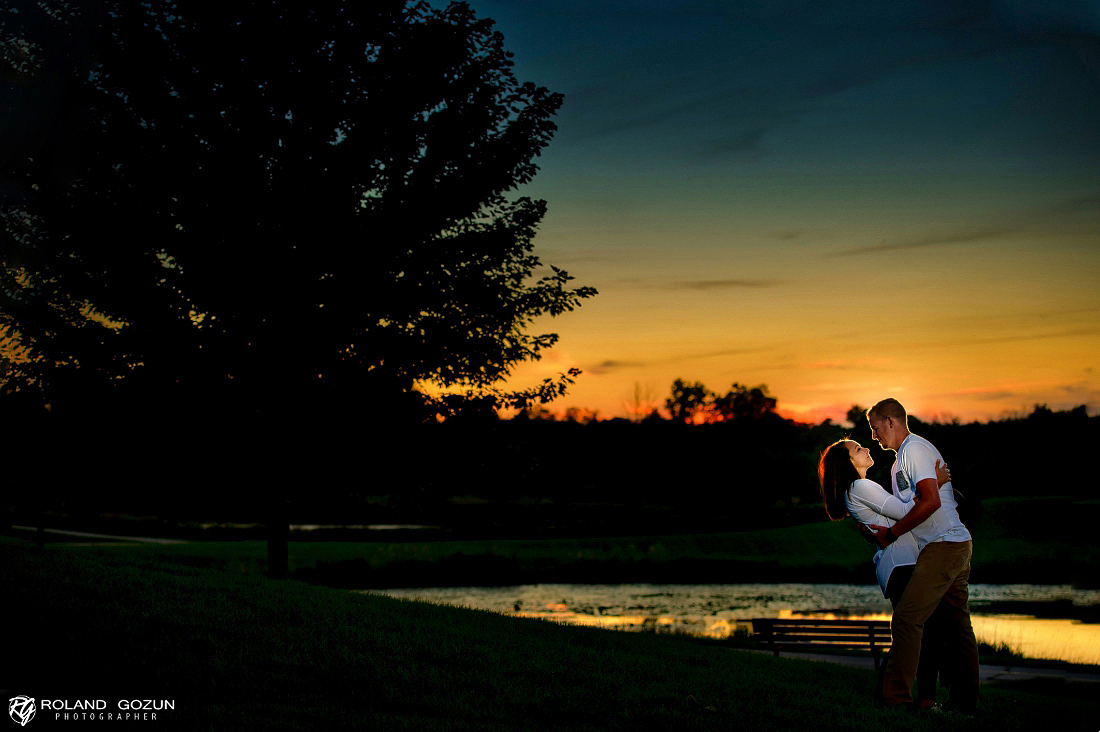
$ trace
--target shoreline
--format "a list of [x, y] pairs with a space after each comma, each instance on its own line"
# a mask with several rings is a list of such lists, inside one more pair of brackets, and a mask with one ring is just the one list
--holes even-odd
[[[823, 564], [790, 566], [776, 560], [749, 560], [700, 558], [681, 558], [659, 561], [642, 559], [633, 561], [597, 560], [527, 562], [494, 554], [466, 554], [459, 552], [442, 558], [420, 561], [399, 559], [379, 566], [366, 559], [318, 560], [313, 567], [301, 567], [292, 571], [292, 577], [311, 583], [347, 589], [405, 589], [435, 587], [496, 587], [539, 584], [575, 584], [580, 585], [633, 584], [706, 585], [795, 583], [865, 585], [877, 584], [872, 564], [850, 566]], [[975, 584], [1068, 586], [1081, 590], [1098, 589], [1086, 566], [1068, 566], [1056, 573], [1041, 565], [1006, 561], [984, 566], [974, 572]]]
[[[874, 708], [869, 696], [875, 679], [871, 671], [754, 654], [732, 653], [721, 646], [658, 634], [609, 633], [478, 611], [332, 590], [299, 582], [265, 579], [260, 544], [82, 547], [50, 544], [43, 551], [6, 537], [0, 540], [0, 579], [12, 592], [13, 625], [26, 630], [11, 636], [8, 651], [21, 663], [6, 687], [35, 698], [91, 698], [131, 694], [178, 699], [177, 709], [167, 723], [178, 729], [275, 729], [294, 721], [294, 729], [392, 729], [515, 730], [520, 719], [524, 729], [635, 730], [644, 728], [760, 731], [779, 729], [886, 729], [921, 732], [929, 727], [909, 714]], [[1050, 722], [1052, 700], [1062, 728], [1085, 729], [1095, 721], [1092, 686], [1060, 681], [1029, 686], [996, 682], [983, 692], [983, 714], [978, 730], [1039, 727]]]

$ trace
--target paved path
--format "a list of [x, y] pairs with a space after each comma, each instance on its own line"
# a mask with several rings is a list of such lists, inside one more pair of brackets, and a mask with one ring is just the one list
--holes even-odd
[[[1069, 681], [1100, 682], [1100, 674], [1080, 672], [1072, 670], [1010, 666], [980, 665], [980, 677], [983, 682], [1013, 680], [1011, 681], [1039, 678], [1063, 678]], [[783, 652], [780, 658], [795, 658], [813, 661], [831, 663], [874, 670], [873, 658], [868, 657], [790, 652]], [[766, 650], [742, 649], [733, 649], [754, 653], [773, 653]]]
[[[112, 535], [46, 528], [43, 532], [47, 533], [79, 537], [112, 540], [120, 542], [131, 542], [161, 544], [178, 544], [189, 543], [184, 540], [159, 538], [139, 537]], [[14, 525], [10, 528], [18, 530], [37, 531], [37, 527], [23, 526], [16, 526]]]

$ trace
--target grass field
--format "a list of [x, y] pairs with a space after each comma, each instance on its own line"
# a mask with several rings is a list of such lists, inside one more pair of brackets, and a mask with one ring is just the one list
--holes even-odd
[[1018, 688], [983, 687], [982, 714], [976, 721], [950, 716], [924, 717], [875, 708], [868, 699], [874, 681], [870, 672], [735, 651], [663, 635], [631, 634], [506, 617], [491, 613], [360, 595], [294, 581], [274, 582], [262, 577], [262, 545], [239, 545], [237, 554], [209, 545], [146, 548], [51, 545], [40, 552], [17, 538], [0, 540], [0, 578], [9, 611], [0, 688], [37, 698], [174, 699], [177, 709], [159, 714], [159, 726], [191, 730], [312, 729], [445, 730], [792, 730], [1025, 730], [1056, 724], [1060, 730], [1095, 730], [1094, 687], [1066, 683]]
[[[379, 541], [295, 541], [290, 544], [291, 572], [298, 578], [334, 586], [364, 588], [460, 585], [501, 585], [562, 582], [634, 583], [832, 582], [874, 584], [873, 548], [863, 541], [850, 520], [738, 532], [616, 537], [383, 542]], [[1095, 587], [1100, 575], [1100, 540], [1070, 540], [1059, 522], [1037, 522], [1034, 517], [1071, 515], [1084, 524], [1100, 520], [1100, 502], [1055, 498], [989, 499], [970, 524], [975, 540], [973, 583], [1011, 583], [1072, 584]], [[192, 543], [186, 547], [150, 547], [142, 550], [151, 556], [190, 556], [194, 562], [216, 565], [263, 562], [267, 552], [262, 541]]]
[[[831, 582], [873, 584], [875, 580], [871, 558], [875, 549], [863, 541], [850, 520], [739, 532], [587, 538], [408, 541], [393, 544], [380, 541], [295, 541], [290, 544], [290, 568], [294, 578], [340, 587], [359, 588], [527, 584], [532, 583], [637, 583]], [[976, 540], [971, 582], [1061, 584], [1095, 587], [1100, 579], [1100, 541], [1070, 539], [1061, 522], [1036, 521], [1036, 517], [1069, 516], [1086, 525], [1100, 520], [1100, 502], [1046, 497], [987, 499], [969, 524]], [[181, 546], [153, 546], [140, 549], [152, 561], [187, 557], [198, 566], [263, 565], [267, 550], [263, 541], [195, 542]], [[133, 553], [133, 549], [104, 547], [103, 551]]]

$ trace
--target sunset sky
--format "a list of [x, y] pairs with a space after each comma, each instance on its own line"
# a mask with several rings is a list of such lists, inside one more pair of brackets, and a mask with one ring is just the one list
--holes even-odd
[[568, 395], [551, 406], [597, 409], [602, 416], [624, 415], [637, 385], [660, 403], [677, 377], [723, 392], [734, 382], [768, 385], [786, 417], [841, 420], [849, 407], [894, 395], [922, 418], [992, 419], [1042, 403], [1059, 409], [1085, 403], [1100, 413], [1100, 5], [1093, 2], [870, 2], [652, 2], [471, 0], [477, 15], [494, 19], [515, 59], [517, 76], [565, 94], [557, 136], [540, 160], [541, 172], [521, 193], [548, 200], [549, 211], [536, 240], [536, 253], [601, 292], [574, 312], [538, 325], [562, 337], [543, 361], [516, 370], [517, 386], [575, 366], [585, 371]]

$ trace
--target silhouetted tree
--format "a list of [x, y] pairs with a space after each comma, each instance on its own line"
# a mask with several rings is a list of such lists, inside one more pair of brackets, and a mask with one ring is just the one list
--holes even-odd
[[1033, 411], [1028, 415], [1028, 419], [1038, 421], [1050, 420], [1054, 416], [1055, 412], [1048, 407], [1047, 404], [1040, 404], [1036, 403], [1033, 408]]
[[519, 361], [535, 357], [556, 338], [523, 332], [535, 316], [572, 309], [591, 288], [567, 289], [568, 275], [557, 268], [537, 283], [527, 282], [540, 263], [531, 253], [535, 227], [545, 212], [545, 202], [506, 198], [504, 193], [534, 176], [533, 159], [550, 138], [560, 96], [515, 80], [500, 35], [460, 3], [444, 11], [394, 2], [327, 4], [324, 9], [242, 2], [177, 11], [172, 3], [111, 3], [98, 61], [85, 84], [69, 80], [69, 102], [86, 111], [88, 125], [63, 125], [65, 133], [83, 134], [82, 146], [63, 159], [15, 157], [12, 172], [24, 195], [6, 196], [3, 306], [7, 323], [41, 358], [19, 370], [24, 378], [57, 388], [67, 370], [193, 394], [214, 392], [250, 409], [270, 407], [272, 394], [282, 394], [280, 409], [331, 400], [375, 403], [382, 394], [411, 392], [417, 382], [489, 388]]
[[[441, 10], [403, 0], [310, 4], [237, 0], [180, 7], [168, 0], [134, 3], [109, 0], [61, 9], [29, 2], [3, 19], [12, 130], [34, 130], [3, 140], [0, 271], [0, 330], [31, 355], [12, 369], [8, 390], [39, 388], [57, 413], [104, 405], [258, 416], [277, 423], [261, 441], [288, 441], [332, 415], [368, 406], [392, 419], [449, 410], [458, 401], [429, 398], [419, 384], [455, 389], [517, 407], [562, 393], [572, 374], [514, 393], [495, 386], [519, 362], [535, 358], [558, 337], [525, 332], [536, 316], [568, 312], [596, 291], [569, 286], [570, 275], [554, 266], [543, 272], [531, 244], [546, 203], [508, 194], [536, 174], [534, 159], [550, 140], [562, 96], [516, 79], [500, 33], [460, 2]], [[278, 482], [281, 470], [262, 477]]]
[[635, 422], [640, 422], [656, 412], [656, 406], [657, 401], [654, 397], [653, 392], [653, 388], [648, 384], [643, 387], [639, 382], [635, 382], [632, 397], [628, 402], [623, 405], [630, 419]]
[[670, 397], [666, 399], [665, 406], [672, 420], [690, 424], [697, 414], [701, 414], [709, 407], [710, 401], [714, 395], [700, 382], [689, 384], [680, 379], [676, 379], [672, 384]]
[[768, 387], [764, 384], [751, 388], [735, 382], [726, 395], [713, 398], [713, 410], [717, 419], [721, 421], [733, 419], [761, 419], [764, 415], [775, 411], [778, 399], [768, 396]]

